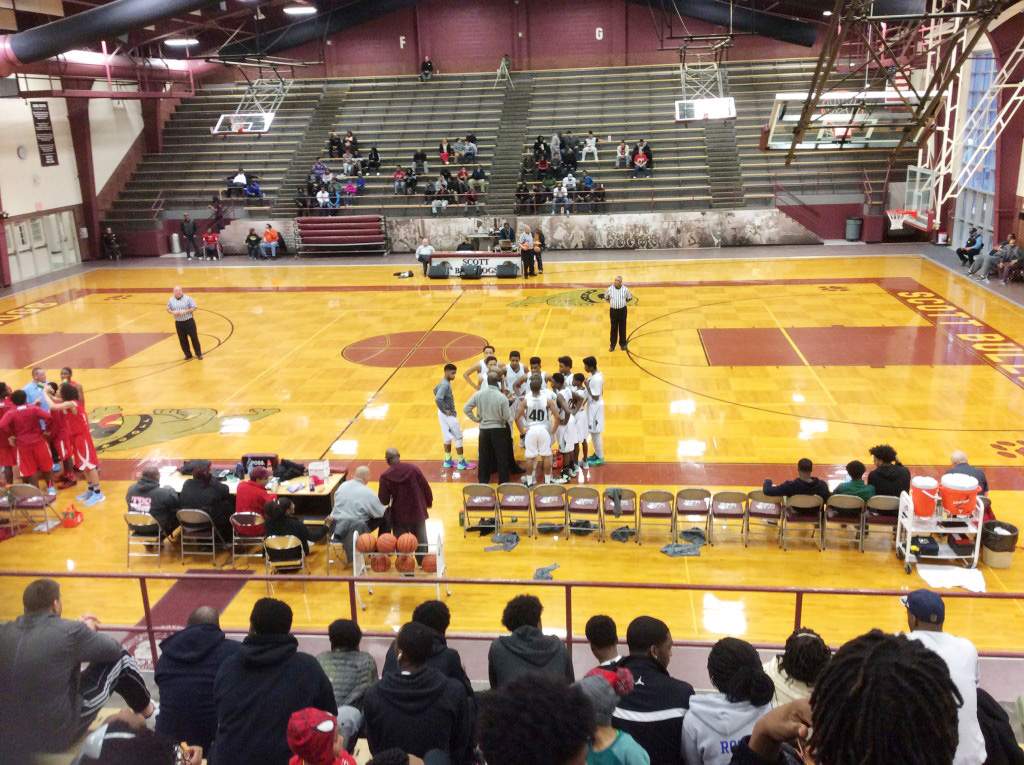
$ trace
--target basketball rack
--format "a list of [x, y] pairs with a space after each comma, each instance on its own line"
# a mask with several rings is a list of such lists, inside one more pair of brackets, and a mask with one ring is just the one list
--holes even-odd
[[[369, 578], [379, 577], [393, 579], [399, 576], [403, 581], [399, 582], [391, 581], [384, 582], [381, 586], [424, 586], [436, 588], [436, 598], [440, 600], [442, 583], [448, 597], [452, 594], [448, 582], [444, 551], [442, 524], [438, 521], [426, 520], [428, 543], [412, 555], [436, 555], [436, 572], [426, 572], [417, 567], [411, 572], [404, 574], [393, 571], [395, 558], [403, 553], [388, 553], [370, 552], [366, 553], [359, 551], [357, 545], [358, 533], [354, 532], [351, 542], [353, 554], [353, 576]], [[372, 569], [372, 560], [378, 557], [390, 558], [390, 564], [386, 571], [379, 572]], [[367, 607], [359, 591], [358, 583], [355, 587], [356, 598], [361, 609], [365, 611]], [[367, 595], [373, 595], [373, 584], [366, 585]]]

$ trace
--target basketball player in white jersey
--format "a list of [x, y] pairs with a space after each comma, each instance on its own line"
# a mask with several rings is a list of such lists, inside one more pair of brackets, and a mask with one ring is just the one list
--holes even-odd
[[[523, 394], [519, 392], [521, 384], [525, 384], [528, 374], [526, 368], [522, 365], [519, 351], [514, 350], [510, 352], [509, 361], [505, 368], [504, 389], [509, 399], [512, 412], [516, 411]], [[527, 425], [524, 418], [517, 421], [518, 428], [521, 433], [525, 433]], [[523, 438], [519, 444], [523, 446]]]
[[536, 484], [535, 471], [537, 458], [539, 457], [546, 484], [551, 482], [552, 440], [559, 418], [559, 413], [555, 400], [555, 394], [546, 395], [540, 376], [532, 376], [529, 383], [530, 391], [520, 403], [516, 413], [517, 417], [525, 413], [528, 423], [528, 427], [525, 436], [525, 455], [527, 459], [527, 471], [523, 480], [528, 488]]
[[541, 370], [541, 361], [540, 357], [535, 356], [530, 358], [529, 363], [529, 369], [528, 376], [520, 380], [519, 385], [521, 388], [520, 394], [525, 395], [527, 391], [528, 381], [534, 376], [539, 376], [542, 383], [542, 388], [546, 389], [548, 379], [548, 375]]
[[554, 373], [550, 380], [551, 388], [556, 394], [559, 413], [559, 423], [555, 433], [559, 451], [562, 457], [562, 468], [561, 475], [566, 481], [577, 474], [573, 466], [573, 452], [577, 442], [573, 410], [573, 394], [570, 388], [566, 385], [564, 376], [560, 373]]
[[[483, 357], [480, 361], [469, 366], [463, 374], [464, 379], [470, 386], [479, 391], [481, 387], [482, 383], [486, 381], [488, 371], [487, 366], [487, 359], [494, 356], [495, 350], [493, 346], [488, 344], [483, 347]], [[472, 376], [477, 375], [478, 378], [475, 382]]]
[[[585, 384], [585, 377], [583, 373], [574, 374], [571, 388], [577, 402], [574, 414], [574, 420], [577, 438], [577, 447], [574, 451], [574, 462], [585, 469], [589, 469], [588, 450], [587, 440], [589, 433], [587, 414], [586, 408], [590, 400]], [[582, 459], [578, 458], [582, 450]]]
[[603, 448], [604, 413], [603, 375], [597, 368], [597, 361], [595, 357], [589, 356], [583, 360], [585, 370], [590, 376], [585, 383], [590, 399], [588, 406], [588, 427], [593, 445], [594, 454], [588, 460], [590, 467], [604, 465]]

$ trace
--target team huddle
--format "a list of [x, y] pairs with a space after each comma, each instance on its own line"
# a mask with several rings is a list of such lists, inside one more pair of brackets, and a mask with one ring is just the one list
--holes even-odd
[[[507, 364], [498, 361], [492, 345], [484, 346], [484, 358], [464, 372], [463, 377], [477, 391], [462, 409], [471, 420], [480, 424], [480, 452], [479, 481], [488, 484], [492, 472], [497, 472], [501, 483], [511, 474], [524, 472], [523, 482], [529, 487], [535, 486], [538, 462], [546, 483], [564, 483], [580, 474], [582, 468], [603, 465], [604, 381], [594, 356], [582, 359], [587, 375], [572, 372], [573, 362], [569, 356], [558, 357], [559, 371], [550, 375], [543, 371], [540, 357], [530, 357], [528, 369], [523, 365], [518, 351], [511, 351]], [[445, 467], [470, 468], [464, 457], [461, 428], [455, 408], [451, 384], [458, 370], [453, 363], [444, 367], [445, 376], [434, 389], [445, 452]], [[512, 423], [518, 428], [527, 463], [525, 470], [516, 463], [512, 451]], [[562, 458], [560, 475], [552, 476], [554, 444]], [[453, 443], [458, 457], [457, 464], [452, 460], [451, 450]], [[588, 457], [588, 435], [594, 453]]]

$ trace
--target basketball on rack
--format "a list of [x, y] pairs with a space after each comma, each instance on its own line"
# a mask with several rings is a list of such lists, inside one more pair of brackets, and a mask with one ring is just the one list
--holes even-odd
[[391, 567], [391, 558], [387, 555], [375, 554], [371, 556], [371, 567], [373, 571], [380, 573], [389, 571]]
[[397, 556], [395, 560], [395, 566], [396, 570], [402, 573], [407, 573], [415, 571], [415, 558], [411, 555], [403, 554]]
[[376, 539], [372, 533], [364, 533], [359, 535], [356, 542], [356, 547], [359, 552], [366, 553], [373, 552], [376, 548]]
[[415, 552], [419, 544], [418, 538], [413, 533], [405, 533], [397, 538], [397, 550], [401, 553], [410, 553]]
[[436, 555], [432, 554], [423, 556], [421, 567], [424, 572], [433, 573], [437, 571], [437, 560]]
[[380, 534], [377, 540], [377, 551], [383, 553], [394, 553], [397, 547], [397, 539], [393, 534], [389, 533]]

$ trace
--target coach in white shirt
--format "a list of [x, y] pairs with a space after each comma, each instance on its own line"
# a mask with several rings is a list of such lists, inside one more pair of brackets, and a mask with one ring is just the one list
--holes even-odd
[[416, 259], [422, 264], [423, 272], [423, 276], [427, 275], [431, 257], [435, 252], [435, 248], [430, 244], [428, 239], [424, 238], [415, 252]]
[[604, 294], [604, 299], [610, 304], [610, 351], [614, 351], [617, 341], [622, 351], [627, 349], [627, 334], [626, 327], [628, 302], [632, 297], [631, 293], [628, 288], [623, 285], [621, 276], [616, 276], [613, 285], [608, 287]]
[[979, 661], [977, 649], [969, 640], [944, 633], [942, 629], [944, 618], [944, 604], [939, 594], [923, 589], [919, 589], [900, 599], [907, 609], [910, 632], [906, 636], [921, 642], [944, 660], [947, 666], [952, 680], [962, 698], [962, 705], [958, 712], [958, 742], [953, 765], [982, 765], [987, 757], [985, 742], [979, 724], [977, 706], [977, 693], [979, 678]]

